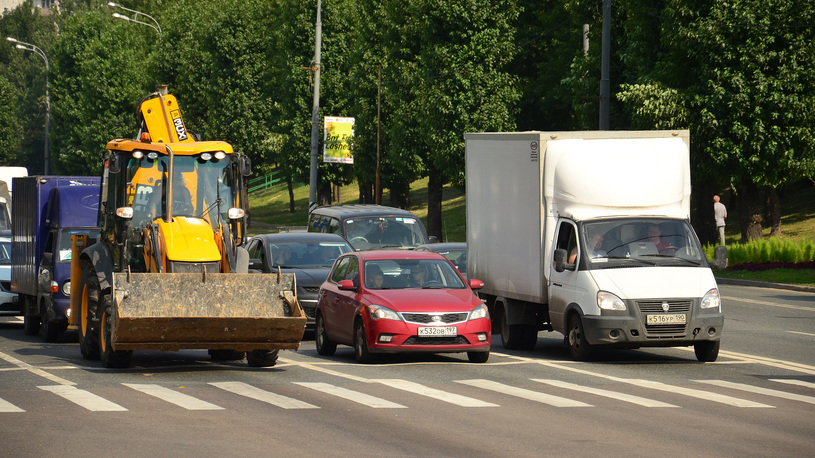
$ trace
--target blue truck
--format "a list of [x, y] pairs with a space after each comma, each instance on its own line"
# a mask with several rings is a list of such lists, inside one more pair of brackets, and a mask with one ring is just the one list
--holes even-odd
[[67, 329], [70, 306], [71, 274], [71, 236], [76, 235], [87, 235], [90, 243], [94, 243], [99, 237], [98, 221], [101, 181], [101, 177], [71, 176], [30, 176], [13, 178], [12, 213], [12, 256], [11, 291], [19, 294], [19, 302], [24, 320], [24, 330], [27, 335], [39, 334], [45, 341], [54, 342]]

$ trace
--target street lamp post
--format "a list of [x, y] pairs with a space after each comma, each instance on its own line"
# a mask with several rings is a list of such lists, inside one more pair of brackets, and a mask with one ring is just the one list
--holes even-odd
[[[132, 18], [118, 13], [113, 13], [112, 16], [116, 18], [150, 27], [154, 29], [158, 33], [160, 38], [162, 37], [162, 31], [160, 25], [156, 19], [145, 13], [125, 7], [119, 4], [112, 2], [108, 2], [107, 6], [111, 8], [117, 8], [134, 14]], [[139, 16], [143, 16], [151, 20], [153, 24], [135, 19]]]
[[48, 58], [44, 51], [38, 47], [32, 44], [20, 41], [12, 37], [7, 37], [8, 41], [16, 44], [15, 48], [36, 53], [37, 54], [44, 59], [46, 70], [46, 110], [45, 129], [44, 152], [44, 175], [49, 175], [50, 150], [50, 143], [49, 139], [50, 135], [50, 98], [49, 77], [50, 67]]

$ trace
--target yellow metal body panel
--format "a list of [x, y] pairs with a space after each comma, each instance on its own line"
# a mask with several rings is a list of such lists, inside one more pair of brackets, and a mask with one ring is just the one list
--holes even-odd
[[140, 107], [141, 113], [145, 121], [147, 128], [153, 142], [173, 143], [188, 142], [194, 142], [193, 137], [187, 131], [181, 115], [180, 109], [174, 96], [166, 93], [165, 95], [149, 99], [143, 102]]
[[218, 248], [212, 228], [205, 220], [195, 218], [175, 217], [171, 224], [158, 219], [158, 223], [162, 237], [162, 252], [167, 259], [175, 261], [198, 262], [221, 261], [221, 253]]

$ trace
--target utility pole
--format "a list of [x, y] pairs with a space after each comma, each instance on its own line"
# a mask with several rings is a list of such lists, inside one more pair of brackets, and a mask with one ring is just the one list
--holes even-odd
[[610, 82], [609, 80], [610, 54], [611, 0], [603, 0], [602, 46], [601, 65], [600, 100], [600, 109], [599, 130], [609, 130], [610, 104]]
[[377, 205], [381, 205], [382, 191], [381, 186], [380, 163], [380, 137], [381, 115], [381, 83], [382, 79], [381, 74], [382, 66], [380, 62], [378, 69], [378, 84], [377, 107], [377, 147], [376, 164], [375, 187], [375, 202]]
[[317, 0], [317, 9], [315, 45], [315, 52], [313, 65], [314, 77], [314, 89], [313, 98], [312, 121], [311, 146], [310, 181], [309, 200], [309, 213], [317, 206], [317, 198], [319, 155], [319, 107], [320, 85], [321, 35], [321, 0]]

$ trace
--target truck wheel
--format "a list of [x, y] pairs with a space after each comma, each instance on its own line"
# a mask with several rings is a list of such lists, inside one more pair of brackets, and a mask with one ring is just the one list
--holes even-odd
[[100, 359], [104, 367], [109, 368], [126, 368], [130, 366], [132, 355], [132, 350], [124, 350], [114, 351], [111, 344], [112, 336], [112, 299], [109, 293], [101, 296], [100, 313], [100, 335], [99, 339], [100, 345]]
[[246, 356], [249, 367], [271, 367], [275, 365], [278, 359], [279, 353], [279, 349], [273, 350], [254, 350], [246, 352]]
[[490, 353], [488, 351], [484, 352], [468, 352], [467, 354], [469, 362], [476, 363], [486, 363], [489, 358]]
[[326, 356], [330, 356], [334, 354], [338, 345], [329, 339], [326, 333], [324, 320], [321, 314], [318, 311], [315, 326], [315, 341], [318, 354]]
[[84, 285], [81, 298], [78, 337], [81, 352], [84, 359], [91, 360], [98, 360], [100, 356], [97, 321], [95, 319], [95, 313], [98, 309], [99, 305], [100, 290], [98, 278], [92, 263], [87, 263], [83, 270]]
[[577, 361], [584, 361], [590, 358], [593, 353], [593, 349], [586, 339], [584, 329], [579, 316], [575, 313], [570, 316], [569, 320], [567, 341], [572, 358]]
[[522, 324], [518, 325], [509, 325], [507, 321], [505, 309], [502, 308], [498, 316], [500, 326], [502, 343], [504, 348], [514, 350], [533, 350], [537, 342], [537, 329], [535, 326]]
[[26, 296], [24, 300], [23, 308], [24, 324], [24, 331], [25, 335], [33, 336], [38, 334], [41, 326], [40, 317], [32, 315], [30, 311], [32, 307], [31, 306], [32, 299], [30, 297]]
[[373, 355], [368, 351], [367, 339], [364, 324], [360, 318], [355, 324], [354, 335], [354, 340], [355, 358], [358, 363], [365, 364], [373, 361]]
[[694, 344], [694, 350], [698, 361], [703, 362], [712, 362], [716, 361], [718, 356], [720, 345], [720, 341], [702, 341]]
[[226, 349], [209, 349], [208, 352], [210, 356], [212, 361], [238, 361], [243, 360], [246, 356], [246, 352], [239, 351]]
[[40, 308], [41, 324], [39, 332], [40, 337], [47, 342], [51, 343], [56, 342], [61, 330], [61, 323], [55, 320], [50, 319], [54, 314], [51, 300], [43, 299]]

